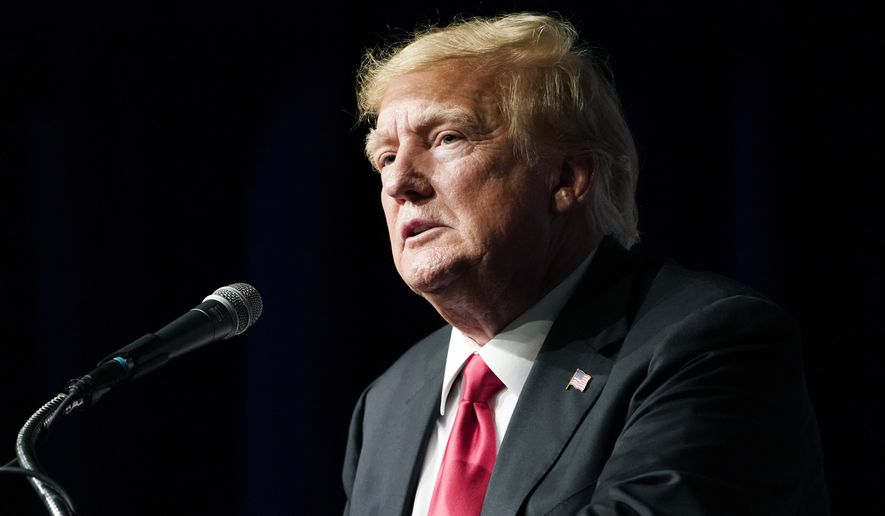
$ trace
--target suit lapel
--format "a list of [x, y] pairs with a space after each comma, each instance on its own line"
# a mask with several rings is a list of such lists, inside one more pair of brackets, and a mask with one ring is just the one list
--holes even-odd
[[[501, 445], [484, 504], [483, 516], [516, 514], [528, 494], [558, 459], [563, 449], [602, 391], [612, 365], [611, 360], [602, 353], [608, 345], [621, 341], [626, 334], [627, 326], [626, 316], [631, 277], [628, 258], [625, 251], [614, 244], [603, 241], [588, 272], [557, 319], [539, 353], [524, 387]], [[566, 390], [569, 381], [578, 367], [593, 376], [584, 392], [574, 389]]]
[[385, 426], [384, 441], [378, 449], [387, 451], [386, 456], [379, 457], [380, 466], [376, 470], [381, 478], [377, 479], [384, 487], [380, 499], [384, 507], [382, 514], [411, 514], [417, 482], [423, 463], [429, 432], [433, 430], [439, 411], [443, 375], [450, 327], [446, 327], [428, 337], [421, 345], [428, 345], [432, 354], [423, 363], [415, 365], [409, 384], [412, 388], [404, 388], [399, 397], [403, 397], [403, 403], [396, 420]]

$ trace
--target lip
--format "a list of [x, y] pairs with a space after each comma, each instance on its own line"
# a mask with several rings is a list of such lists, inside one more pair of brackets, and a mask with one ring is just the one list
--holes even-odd
[[[403, 241], [418, 237], [427, 232], [437, 228], [444, 227], [444, 225], [437, 222], [425, 219], [413, 219], [405, 224], [402, 228], [401, 233], [401, 237]], [[418, 230], [418, 234], [414, 232]]]

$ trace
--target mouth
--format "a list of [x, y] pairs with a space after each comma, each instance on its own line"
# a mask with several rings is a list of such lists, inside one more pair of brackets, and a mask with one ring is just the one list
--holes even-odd
[[403, 227], [401, 234], [403, 241], [407, 240], [410, 238], [416, 237], [435, 228], [442, 227], [442, 225], [434, 222], [423, 220], [412, 220]]

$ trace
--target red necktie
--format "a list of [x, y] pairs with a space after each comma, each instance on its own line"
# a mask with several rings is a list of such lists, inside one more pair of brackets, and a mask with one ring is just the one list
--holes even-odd
[[482, 505], [496, 457], [496, 442], [494, 418], [488, 403], [504, 386], [478, 355], [474, 354], [468, 360], [462, 372], [464, 384], [463, 395], [445, 451], [429, 509], [429, 516], [477, 516], [481, 513]]

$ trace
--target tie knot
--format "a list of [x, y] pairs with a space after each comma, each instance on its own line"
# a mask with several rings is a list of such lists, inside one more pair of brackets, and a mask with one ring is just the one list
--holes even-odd
[[483, 403], [487, 404], [505, 385], [500, 380], [485, 363], [479, 355], [473, 354], [468, 360], [462, 373], [465, 385], [462, 400], [477, 403]]

